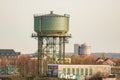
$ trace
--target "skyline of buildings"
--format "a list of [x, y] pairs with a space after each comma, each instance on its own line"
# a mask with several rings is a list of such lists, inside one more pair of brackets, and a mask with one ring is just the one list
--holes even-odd
[[26, 53], [35, 52], [37, 49], [37, 41], [31, 38], [31, 33], [33, 33], [33, 25], [34, 27], [33, 20], [34, 20], [33, 15], [37, 13], [49, 13], [51, 10], [58, 14], [63, 14], [65, 13], [70, 14], [70, 32], [72, 35], [72, 39], [69, 40], [70, 44], [66, 45], [66, 50], [67, 52], [71, 52], [74, 51], [74, 46], [73, 48], [74, 43], [77, 43], [90, 42], [91, 46], [93, 46], [92, 48], [92, 52], [101, 52], [99, 51], [108, 52], [120, 52], [120, 34], [119, 36], [120, 30], [120, 4], [119, 6], [120, 2], [119, 0], [101, 0], [97, 1], [93, 0], [78, 0], [76, 1], [72, 0], [68, 1], [62, 0], [58, 1], [54, 0], [54, 3], [48, 0], [43, 1], [39, 0], [36, 1], [32, 0], [31, 1], [27, 0], [26, 1], [22, 0], [18, 1], [12, 0], [11, 1], [5, 0], [0, 0], [0, 9], [1, 7], [0, 14], [1, 14], [0, 17], [0, 34], [1, 38], [0, 43], [1, 44], [0, 48], [3, 49], [9, 49], [11, 48], [16, 50], [17, 51], [21, 51], [22, 53]]

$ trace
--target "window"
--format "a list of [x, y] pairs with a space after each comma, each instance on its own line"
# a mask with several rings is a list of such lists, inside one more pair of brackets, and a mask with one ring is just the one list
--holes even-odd
[[88, 69], [86, 67], [85, 72], [85, 74], [88, 75]]
[[75, 70], [76, 69], [72, 68], [72, 74], [75, 74]]
[[66, 74], [66, 68], [63, 68], [63, 74]]
[[67, 73], [70, 74], [70, 68], [67, 68]]
[[79, 68], [76, 68], [76, 74], [79, 74]]
[[84, 75], [84, 70], [85, 69], [81, 68], [81, 75]]
[[92, 75], [92, 69], [90, 69], [90, 75]]

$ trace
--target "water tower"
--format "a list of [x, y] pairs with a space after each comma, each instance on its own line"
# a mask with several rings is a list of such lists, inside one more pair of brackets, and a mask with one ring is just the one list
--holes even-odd
[[33, 37], [38, 39], [38, 72], [39, 76], [42, 76], [43, 74], [43, 57], [46, 56], [49, 58], [52, 58], [53, 62], [54, 63], [55, 63], [55, 59], [57, 58], [59, 59], [59, 63], [64, 63], [65, 53], [65, 43], [69, 42], [68, 41], [68, 38], [72, 37], [70, 36], [72, 35], [66, 33], [69, 31], [69, 15], [66, 14], [62, 15], [54, 14], [52, 10], [50, 13], [51, 14], [41, 15], [34, 15], [34, 31], [38, 34], [32, 34], [32, 38]]

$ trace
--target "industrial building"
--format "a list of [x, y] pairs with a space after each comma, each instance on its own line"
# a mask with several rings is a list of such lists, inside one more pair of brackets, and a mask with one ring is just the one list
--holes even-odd
[[74, 44], [74, 53], [80, 55], [90, 55], [91, 53], [91, 46], [87, 43], [85, 43], [80, 45], [78, 44]]
[[111, 74], [111, 66], [109, 65], [72, 65], [58, 64], [48, 64], [48, 75], [51, 76], [58, 76], [60, 78], [77, 79], [80, 78], [85, 77], [89, 78], [99, 73], [100, 76], [102, 77], [107, 76]]
[[74, 44], [74, 52], [75, 54], [79, 54], [80, 53], [79, 48], [80, 45], [78, 44]]

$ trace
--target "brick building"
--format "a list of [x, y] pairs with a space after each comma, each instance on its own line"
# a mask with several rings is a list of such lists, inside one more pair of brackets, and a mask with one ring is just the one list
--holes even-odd
[[19, 54], [20, 56], [20, 52], [16, 52], [12, 49], [0, 49], [0, 66], [9, 65], [16, 65], [16, 61], [18, 57]]

